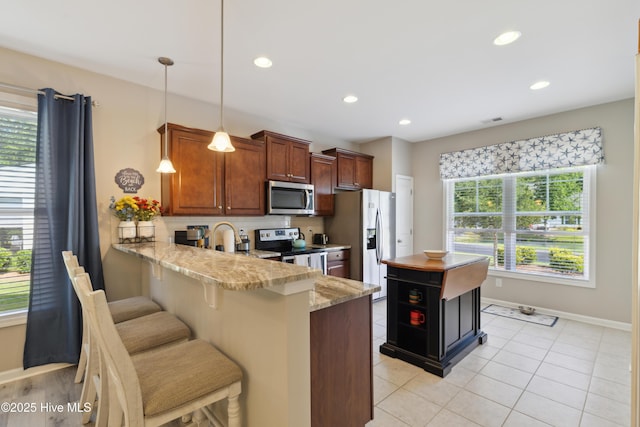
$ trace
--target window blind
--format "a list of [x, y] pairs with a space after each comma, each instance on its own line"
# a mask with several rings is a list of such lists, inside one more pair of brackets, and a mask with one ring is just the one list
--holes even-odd
[[490, 256], [492, 269], [541, 276], [553, 276], [576, 281], [588, 282], [590, 277], [590, 249], [591, 220], [590, 213], [592, 186], [596, 166], [581, 167], [484, 177], [449, 180], [445, 181], [447, 212], [447, 247], [450, 251]]
[[31, 254], [33, 235], [33, 221], [35, 178], [35, 155], [37, 127], [37, 113], [8, 107], [0, 106], [0, 313], [26, 309], [28, 304], [30, 282]]

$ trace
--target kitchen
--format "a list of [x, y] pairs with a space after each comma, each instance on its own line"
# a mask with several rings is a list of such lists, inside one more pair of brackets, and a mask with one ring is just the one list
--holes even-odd
[[[416, 248], [440, 247], [442, 239], [442, 213], [439, 205], [442, 195], [437, 169], [437, 159], [441, 152], [546, 134], [565, 129], [580, 129], [597, 124], [603, 127], [607, 136], [607, 163], [598, 178], [598, 223], [608, 231], [597, 234], [599, 244], [597, 274], [600, 282], [609, 284], [593, 290], [566, 288], [543, 284], [534, 291], [530, 289], [531, 282], [505, 279], [505, 286], [499, 289], [493, 282], [482, 295], [501, 300], [518, 302], [525, 298], [533, 305], [567, 313], [629, 324], [632, 311], [628, 303], [631, 261], [626, 252], [620, 257], [618, 248], [630, 246], [629, 233], [631, 203], [629, 199], [632, 168], [628, 143], [632, 138], [632, 119], [633, 101], [627, 100], [556, 114], [549, 117], [529, 120], [516, 126], [497, 127], [462, 135], [440, 138], [432, 144], [412, 144], [399, 138], [391, 137], [361, 145], [346, 143], [333, 137], [232, 111], [227, 112], [227, 127], [233, 130], [233, 134], [247, 137], [262, 129], [273, 129], [281, 133], [312, 141], [311, 152], [320, 152], [337, 147], [374, 155], [374, 188], [390, 191], [394, 189], [394, 175], [411, 175], [420, 185], [415, 187], [416, 219], [415, 224]], [[130, 272], [120, 271], [118, 257], [110, 248], [115, 232], [115, 223], [108, 210], [109, 197], [118, 190], [112, 181], [117, 171], [135, 164], [146, 178], [154, 177], [160, 152], [159, 135], [156, 130], [162, 121], [162, 96], [161, 92], [3, 48], [1, 55], [8, 66], [0, 72], [0, 80], [27, 87], [41, 87], [56, 82], [74, 82], [57, 88], [64, 91], [85, 90], [103, 105], [94, 111], [95, 140], [110, 142], [96, 145], [98, 188], [101, 242], [107, 282], [122, 284], [110, 290], [114, 299], [134, 295], [140, 290], [125, 284]], [[341, 243], [325, 229], [325, 220], [311, 217], [255, 217], [225, 216], [224, 219], [245, 230], [299, 227], [311, 245], [313, 235], [327, 232], [332, 242]], [[210, 122], [216, 111], [211, 104], [171, 95], [170, 100], [171, 122], [196, 128], [211, 129]], [[194, 224], [206, 224], [211, 227], [219, 221], [202, 215], [191, 218], [167, 217], [155, 222], [158, 239], [169, 238], [175, 230]], [[22, 348], [14, 344], [5, 356], [9, 359], [3, 371], [19, 367]], [[2, 342], [20, 342], [22, 333], [18, 325], [2, 331]], [[148, 179], [142, 193], [154, 196], [161, 193], [160, 180]], [[46, 69], [46, 75], [32, 75], [21, 73], [25, 69]]]

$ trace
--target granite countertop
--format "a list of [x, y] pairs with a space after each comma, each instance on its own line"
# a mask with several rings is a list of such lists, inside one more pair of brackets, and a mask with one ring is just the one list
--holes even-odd
[[261, 259], [254, 257], [162, 242], [126, 244], [114, 244], [113, 248], [122, 252], [131, 254], [207, 284], [217, 285], [226, 290], [249, 290], [265, 288], [313, 278], [321, 275], [321, 271], [307, 267]]
[[[380, 291], [380, 286], [363, 283], [358, 281], [330, 276], [323, 276], [320, 270], [259, 258], [273, 256], [274, 252], [266, 251], [252, 251], [248, 253], [228, 253], [189, 246], [158, 242], [133, 244], [114, 244], [113, 249], [133, 255], [174, 271], [209, 284], [219, 285], [223, 289], [237, 291], [259, 289], [305, 279], [315, 279], [314, 287], [309, 293], [309, 311], [315, 311], [368, 295]], [[335, 245], [341, 248], [346, 248], [341, 245]]]
[[322, 276], [316, 279], [314, 288], [310, 293], [310, 311], [315, 311], [332, 306], [354, 299], [369, 295], [381, 290], [380, 286], [365, 283], [353, 280], [330, 276]]
[[324, 245], [312, 244], [308, 246], [308, 247], [312, 249], [323, 249], [329, 252], [342, 250], [351, 249], [351, 245], [339, 244], [328, 244]]

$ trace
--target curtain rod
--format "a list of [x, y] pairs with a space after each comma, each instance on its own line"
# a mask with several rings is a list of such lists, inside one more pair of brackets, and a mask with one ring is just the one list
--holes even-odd
[[[47, 94], [44, 91], [27, 88], [10, 84], [0, 82], [0, 89], [5, 89], [24, 92], [35, 95], [43, 95]], [[69, 100], [74, 101], [75, 99], [71, 97], [59, 94], [55, 94], [54, 98]], [[93, 107], [97, 107], [101, 104], [93, 99], [91, 103]]]

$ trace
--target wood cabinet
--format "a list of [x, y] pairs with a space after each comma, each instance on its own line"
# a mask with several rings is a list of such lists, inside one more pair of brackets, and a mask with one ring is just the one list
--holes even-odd
[[311, 427], [342, 426], [363, 426], [373, 418], [372, 333], [372, 304], [370, 295], [322, 309], [310, 313], [311, 394]]
[[[411, 260], [408, 265], [402, 265], [402, 258], [388, 261], [387, 278], [387, 341], [380, 346], [380, 352], [388, 356], [398, 358], [442, 377], [446, 376], [454, 365], [479, 344], [483, 344], [487, 338], [480, 325], [480, 286], [486, 275], [488, 264], [487, 258], [476, 258], [467, 262], [447, 264], [440, 261], [433, 261], [423, 267]], [[405, 259], [427, 259], [422, 255], [414, 255]]]
[[224, 184], [225, 192], [225, 215], [240, 216], [248, 216], [252, 215], [261, 216], [265, 214], [265, 183], [266, 179], [265, 154], [265, 144], [261, 141], [256, 141], [232, 136], [231, 139], [236, 151], [231, 153], [225, 153], [225, 180]]
[[334, 213], [334, 189], [336, 186], [336, 158], [331, 156], [315, 153], [310, 153], [310, 172], [311, 182], [314, 186], [314, 215], [319, 216], [332, 216]]
[[[163, 174], [161, 179], [162, 185], [162, 204], [166, 211], [166, 215], [198, 215], [205, 216], [228, 215], [265, 215], [265, 196], [264, 183], [266, 178], [265, 165], [265, 147], [263, 142], [231, 136], [231, 140], [237, 151], [230, 153], [221, 153], [209, 150], [207, 147], [213, 136], [213, 132], [185, 127], [168, 123], [168, 154], [176, 170], [176, 174]], [[164, 126], [158, 129], [161, 135], [161, 144], [164, 137]]]
[[337, 177], [337, 188], [349, 190], [354, 190], [373, 187], [373, 161], [374, 157], [369, 155], [339, 148], [333, 148], [335, 149], [325, 150], [321, 153], [336, 157], [337, 161], [336, 175]]
[[327, 275], [344, 278], [350, 278], [350, 249], [344, 249], [346, 250], [333, 251], [327, 252]]
[[250, 136], [252, 139], [264, 141], [266, 145], [266, 171], [268, 180], [308, 183], [310, 182], [310, 175], [309, 152], [310, 141], [304, 140], [264, 130]]

